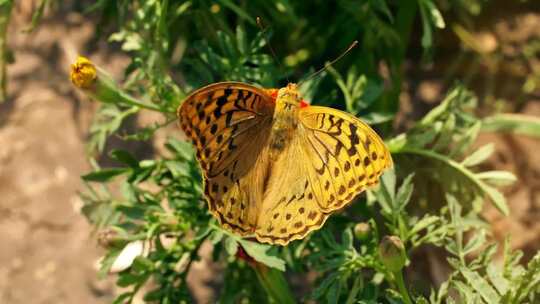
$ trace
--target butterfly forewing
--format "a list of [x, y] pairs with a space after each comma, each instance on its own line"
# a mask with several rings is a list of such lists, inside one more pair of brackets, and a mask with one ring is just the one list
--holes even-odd
[[325, 213], [341, 208], [368, 187], [375, 185], [383, 171], [392, 165], [392, 160], [389, 152], [381, 138], [367, 125], [353, 115], [332, 108], [312, 106], [301, 110], [300, 119], [303, 126], [303, 137], [307, 150], [307, 157], [311, 165], [310, 176], [319, 182], [316, 192], [320, 199], [320, 207]]
[[212, 175], [230, 165], [244, 146], [239, 143], [258, 129], [261, 122], [266, 119], [271, 119], [273, 111], [273, 104], [265, 93], [255, 87], [239, 83], [218, 83], [201, 89], [191, 94], [182, 105], [179, 110], [180, 123], [187, 136], [191, 138], [197, 149], [197, 156], [205, 172]]
[[182, 129], [192, 141], [197, 151], [197, 157], [203, 171], [205, 194], [208, 201], [210, 210], [220, 221], [224, 226], [242, 234], [248, 234], [253, 232], [257, 219], [257, 201], [262, 202], [262, 193], [253, 182], [257, 174], [265, 168], [259, 168], [263, 163], [259, 159], [269, 137], [273, 108], [273, 104], [269, 96], [263, 91], [255, 87], [239, 83], [218, 83], [198, 90], [190, 95], [181, 106], [178, 113]]

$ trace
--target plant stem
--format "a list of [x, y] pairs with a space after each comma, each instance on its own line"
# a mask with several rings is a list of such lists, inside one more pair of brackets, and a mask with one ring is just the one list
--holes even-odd
[[292, 295], [287, 282], [284, 277], [282, 272], [278, 270], [268, 267], [265, 265], [257, 262], [253, 267], [261, 284], [270, 298], [272, 298], [276, 303], [283, 304], [292, 304], [297, 303]]
[[363, 279], [361, 274], [358, 274], [358, 275], [354, 281], [353, 286], [349, 294], [347, 299], [346, 304], [351, 304], [355, 303], [356, 297], [358, 293], [362, 287], [363, 283]]
[[7, 69], [8, 57], [7, 38], [7, 34], [12, 7], [13, 1], [9, 0], [0, 5], [0, 103], [6, 102], [7, 96]]
[[399, 3], [395, 24], [395, 28], [401, 40], [398, 46], [389, 59], [389, 67], [392, 84], [391, 90], [386, 94], [377, 108], [385, 112], [397, 113], [399, 102], [399, 96], [401, 92], [402, 78], [402, 64], [404, 60], [409, 42], [410, 33], [413, 27], [418, 5], [416, 0], [401, 0]]
[[399, 291], [403, 299], [406, 304], [411, 304], [413, 303], [411, 299], [405, 286], [403, 275], [401, 270], [400, 270], [393, 273], [395, 281], [397, 285]]
[[166, 110], [154, 104], [142, 102], [136, 99], [127, 93], [121, 88], [117, 84], [107, 72], [103, 70], [96, 66], [98, 73], [99, 81], [96, 82], [96, 88], [88, 92], [93, 98], [99, 101], [107, 103], [118, 103], [118, 102], [133, 106], [163, 113], [164, 112], [171, 112], [168, 110]]
[[165, 112], [161, 108], [153, 104], [148, 103], [144, 103], [136, 99], [130, 95], [122, 91], [119, 94], [119, 96], [124, 103], [142, 108], [159, 112]]

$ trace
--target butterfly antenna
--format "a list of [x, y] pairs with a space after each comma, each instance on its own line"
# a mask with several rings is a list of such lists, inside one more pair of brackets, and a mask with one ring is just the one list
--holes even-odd
[[[285, 70], [282, 64], [279, 60], [276, 54], [269, 41], [266, 37], [265, 34], [266, 30], [262, 24], [262, 20], [260, 17], [256, 17], [256, 21], [261, 31], [263, 38], [271, 53], [275, 61], [276, 61], [283, 73], [285, 73]], [[286, 76], [287, 82], [290, 82], [288, 76]]]
[[298, 85], [299, 86], [303, 83], [313, 78], [318, 75], [324, 71], [330, 66], [341, 59], [343, 57], [355, 47], [357, 46], [358, 42], [356, 39], [343, 53], [336, 58], [330, 62], [326, 64], [322, 68], [315, 72], [305, 79], [301, 81]]

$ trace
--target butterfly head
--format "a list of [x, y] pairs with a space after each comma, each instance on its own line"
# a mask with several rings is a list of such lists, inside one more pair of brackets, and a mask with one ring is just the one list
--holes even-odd
[[299, 107], [302, 108], [307, 107], [311, 104], [305, 100], [301, 99], [297, 88], [298, 86], [299, 85], [293, 83], [289, 83], [286, 87], [279, 89], [274, 88], [270, 89], [265, 89], [266, 93], [270, 96], [273, 102], [276, 103], [279, 96], [283, 101], [285, 99], [283, 98], [290, 99], [295, 99], [300, 100], [299, 103]]
[[282, 88], [278, 90], [277, 95], [277, 100], [276, 98], [277, 103], [282, 105], [286, 108], [290, 107], [294, 107], [296, 108], [300, 106], [301, 102], [301, 98], [297, 88], [297, 85], [294, 83], [289, 83], [287, 86]]

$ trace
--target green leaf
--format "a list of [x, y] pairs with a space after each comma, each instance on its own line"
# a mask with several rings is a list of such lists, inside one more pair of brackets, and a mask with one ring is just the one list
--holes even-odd
[[431, 20], [435, 26], [441, 29], [445, 28], [445, 23], [443, 18], [440, 12], [433, 2], [430, 0], [424, 0], [423, 2], [426, 6], [431, 18]]
[[451, 157], [456, 157], [454, 156], [460, 155], [472, 144], [477, 137], [481, 129], [482, 125], [480, 121], [478, 121], [470, 127], [466, 132], [458, 141], [454, 146], [454, 147], [450, 154]]
[[466, 158], [463, 160], [461, 164], [467, 167], [471, 167], [480, 164], [491, 156], [495, 149], [495, 147], [493, 143], [489, 143], [481, 147], [474, 152]]
[[[37, 7], [32, 14], [32, 17], [30, 25], [22, 31], [28, 33], [33, 31], [42, 19], [47, 6], [51, 5], [51, 0], [41, 0], [38, 7]], [[13, 0], [7, 0], [1, 2], [0, 5], [4, 6], [5, 5], [9, 7], [11, 7]], [[35, 2], [34, 5], [36, 4]]]
[[113, 304], [124, 304], [130, 302], [131, 302], [132, 299], [134, 295], [134, 294], [133, 290], [132, 292], [126, 292], [119, 295], [116, 298], [112, 303]]
[[[432, 47], [433, 42], [431, 41], [433, 40], [432, 35], [432, 29], [431, 22], [429, 18], [428, 14], [424, 5], [420, 5], [420, 9], [422, 24], [422, 31], [421, 44], [424, 49], [428, 49]], [[424, 4], [424, 0], [419, 3]]]
[[478, 233], [474, 234], [474, 235], [467, 243], [464, 247], [463, 250], [463, 254], [468, 254], [480, 248], [485, 243], [486, 239], [486, 235], [485, 230], [480, 230]]
[[410, 236], [414, 235], [418, 233], [422, 230], [426, 228], [439, 221], [440, 221], [440, 217], [431, 215], [426, 215], [421, 219], [410, 229], [409, 234]]
[[[14, 0], [0, 0], [0, 6], [9, 5], [11, 5], [13, 1]], [[43, 1], [41, 2], [45, 2], [47, 1]]]
[[395, 202], [396, 206], [399, 210], [403, 210], [407, 204], [408, 204], [412, 195], [414, 186], [413, 187], [412, 180], [414, 176], [414, 173], [410, 173], [404, 180], [401, 186], [400, 186], [396, 195]]
[[352, 229], [349, 227], [342, 232], [342, 244], [345, 249], [350, 250], [354, 249], [353, 244], [353, 236]]
[[172, 138], [169, 138], [166, 144], [166, 147], [172, 152], [173, 152], [177, 153], [177, 157], [182, 160], [191, 160], [193, 157], [193, 147], [190, 142], [184, 141], [180, 141], [176, 139]]
[[389, 170], [386, 170], [384, 174], [381, 177], [381, 188], [384, 189], [384, 195], [388, 197], [387, 198], [388, 202], [391, 203], [395, 200], [396, 182], [396, 177], [394, 169], [393, 168]]
[[486, 272], [491, 282], [495, 287], [499, 293], [499, 294], [503, 295], [508, 291], [509, 287], [509, 281], [505, 278], [503, 277], [502, 270], [493, 263], [491, 263], [486, 267]]
[[214, 230], [211, 234], [209, 238], [212, 244], [216, 245], [218, 243], [222, 240], [225, 235], [225, 233], [221, 230]]
[[339, 280], [334, 280], [333, 282], [328, 288], [326, 296], [326, 303], [333, 304], [337, 304], [338, 302], [341, 289], [341, 281]]
[[237, 240], [242, 246], [249, 256], [261, 263], [267, 265], [265, 266], [271, 267], [277, 269], [281, 271], [285, 271], [285, 262], [284, 260], [273, 255], [268, 254], [268, 250], [272, 247], [270, 246], [261, 244], [249, 241], [243, 240]]
[[158, 302], [166, 296], [166, 291], [161, 289], [162, 288], [157, 288], [145, 294], [143, 298], [144, 302], [149, 302], [154, 303]]
[[235, 256], [237, 252], [238, 248], [238, 244], [234, 238], [233, 238], [227, 237], [224, 242], [225, 244], [225, 248], [227, 252], [230, 256]]
[[454, 169], [468, 179], [473, 183], [483, 192], [488, 195], [492, 202], [503, 214], [508, 215], [509, 211], [506, 202], [506, 200], [502, 194], [495, 189], [488, 185], [478, 178], [467, 168], [453, 160], [445, 156], [430, 150], [404, 147], [398, 151], [394, 151], [394, 153], [408, 153], [415, 154], [434, 159], [442, 162]]
[[124, 168], [110, 168], [106, 169], [103, 169], [83, 175], [81, 178], [85, 181], [100, 182], [106, 182], [117, 176], [125, 173], [130, 171], [130, 169]]
[[453, 283], [456, 287], [456, 289], [464, 300], [462, 303], [471, 304], [475, 304], [482, 303], [481, 300], [478, 295], [475, 294], [473, 289], [468, 285], [467, 285], [460, 281], [453, 281]]
[[184, 14], [189, 9], [192, 4], [192, 2], [190, 1], [186, 1], [177, 7], [175, 11], [175, 14], [177, 17]]
[[418, 297], [414, 299], [414, 303], [421, 304], [430, 304], [428, 300], [425, 298], [421, 296]]
[[188, 175], [189, 171], [190, 168], [189, 168], [188, 164], [179, 162], [177, 161], [163, 161], [164, 165], [169, 169], [174, 178], [181, 178], [179, 177]]
[[476, 177], [489, 183], [496, 186], [505, 186], [510, 185], [516, 182], [517, 180], [516, 176], [513, 174], [509, 172], [505, 171], [499, 171], [495, 170], [497, 171], [489, 171], [481, 172], [476, 174]]
[[133, 271], [140, 272], [148, 272], [153, 270], [154, 268], [154, 263], [149, 259], [145, 257], [141, 256], [137, 256], [133, 261], [132, 267]]
[[473, 289], [480, 294], [483, 299], [488, 303], [499, 303], [500, 297], [490, 284], [482, 277], [477, 273], [470, 270], [466, 268], [462, 267], [460, 270], [461, 273]]
[[246, 20], [253, 25], [257, 25], [256, 24], [255, 20], [251, 17], [251, 14], [250, 14], [240, 7], [229, 0], [218, 0], [223, 6], [227, 7], [233, 11], [240, 17]]
[[322, 297], [324, 295], [328, 293], [327, 291], [328, 289], [334, 282], [336, 280], [340, 277], [339, 276], [338, 272], [333, 272], [328, 275], [323, 280], [315, 289], [312, 294], [313, 298], [318, 299]]
[[463, 89], [460, 87], [456, 87], [449, 92], [441, 103], [430, 111], [427, 115], [426, 114], [418, 124], [418, 126], [427, 126], [431, 125], [442, 116], [446, 113], [450, 112], [450, 106], [452, 101], [458, 97], [462, 93]]
[[506, 202], [506, 198], [496, 189], [483, 183], [477, 183], [480, 187], [489, 197], [493, 203], [504, 215], [508, 215], [509, 211], [508, 206]]
[[382, 1], [377, 0], [375, 1], [371, 1], [370, 4], [372, 4], [374, 8], [375, 8], [383, 13], [390, 21], [392, 24], [394, 21], [394, 19], [392, 14], [387, 4], [387, 1], [385, 0], [380, 0]]
[[117, 285], [121, 287], [127, 287], [130, 285], [141, 283], [145, 281], [147, 279], [143, 276], [137, 275], [127, 272], [121, 274], [116, 282]]
[[456, 126], [456, 116], [454, 113], [450, 113], [444, 122], [442, 123], [440, 131], [438, 133], [438, 137], [436, 141], [435, 146], [431, 149], [437, 151], [445, 150], [449, 146], [452, 141], [455, 132]]
[[111, 158], [117, 161], [127, 165], [132, 168], [137, 168], [139, 167], [139, 163], [129, 152], [124, 150], [114, 149], [109, 153]]
[[540, 137], [540, 118], [533, 116], [518, 114], [499, 114], [489, 117], [485, 118], [482, 122], [482, 131], [489, 132], [505, 132], [518, 134], [531, 136], [536, 137]]
[[248, 44], [246, 38], [246, 34], [242, 27], [238, 26], [236, 28], [236, 37], [238, 49], [241, 55], [243, 55], [247, 54], [248, 50]]
[[362, 120], [368, 124], [371, 125], [384, 123], [392, 120], [395, 116], [395, 114], [393, 113], [372, 112], [371, 112], [369, 113], [361, 116], [361, 120]]

